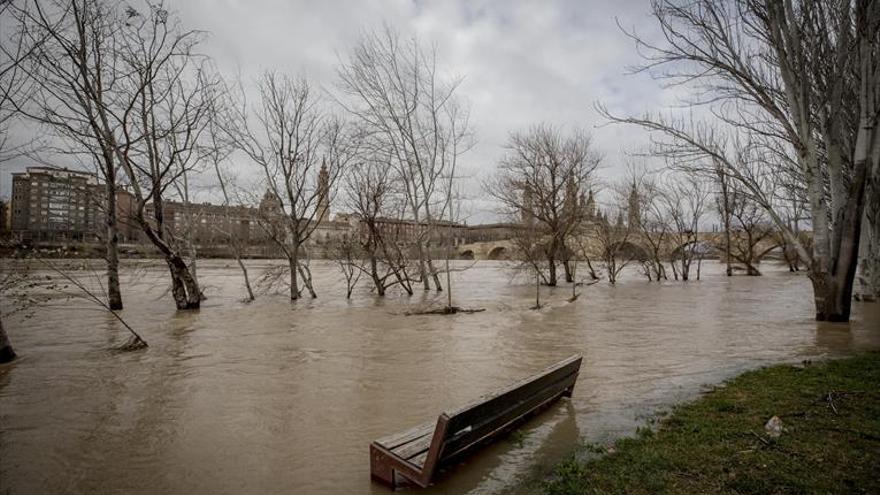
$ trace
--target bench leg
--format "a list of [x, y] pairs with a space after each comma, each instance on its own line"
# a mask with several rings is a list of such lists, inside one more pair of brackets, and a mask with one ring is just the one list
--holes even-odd
[[371, 470], [371, 476], [373, 479], [385, 484], [393, 489], [396, 489], [396, 480], [395, 471], [392, 466], [390, 460], [385, 454], [377, 450], [371, 444], [370, 448]]

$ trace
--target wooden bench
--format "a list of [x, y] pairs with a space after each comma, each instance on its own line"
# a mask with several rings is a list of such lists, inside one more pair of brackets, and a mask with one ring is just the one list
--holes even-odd
[[571, 397], [583, 357], [575, 355], [497, 392], [485, 396], [453, 411], [441, 413], [436, 421], [376, 440], [370, 446], [371, 477], [395, 489], [404, 479], [423, 487], [428, 486], [439, 469], [511, 429], [550, 405], [563, 396]]

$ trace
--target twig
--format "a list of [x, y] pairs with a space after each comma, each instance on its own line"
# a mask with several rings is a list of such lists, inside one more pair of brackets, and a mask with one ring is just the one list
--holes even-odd
[[764, 445], [769, 446], [771, 445], [769, 441], [764, 438], [760, 435], [754, 432], [755, 431], [750, 431], [750, 433], [761, 441]]
[[839, 413], [834, 403], [834, 397], [833, 392], [829, 392], [826, 396], [826, 400], [830, 406], [835, 415], [839, 415]]

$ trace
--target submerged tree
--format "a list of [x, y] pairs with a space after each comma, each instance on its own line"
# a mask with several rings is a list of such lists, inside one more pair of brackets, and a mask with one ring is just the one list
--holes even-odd
[[33, 46], [33, 54], [24, 66], [36, 93], [21, 110], [75, 146], [74, 150], [96, 157], [106, 188], [105, 205], [107, 254], [110, 306], [121, 308], [118, 275], [116, 200], [121, 180], [116, 176], [120, 169], [124, 171], [125, 183], [135, 200], [133, 220], [162, 255], [170, 271], [173, 296], [178, 309], [198, 309], [201, 295], [197, 282], [168, 230], [164, 215], [165, 192], [200, 161], [197, 144], [205, 129], [215, 82], [206, 69], [206, 60], [194, 51], [203, 36], [199, 32], [184, 30], [170, 13], [161, 6], [144, 2], [140, 10], [131, 6], [124, 7], [99, 0], [56, 1], [27, 2], [15, 11], [23, 34]]
[[196, 49], [202, 37], [199, 32], [183, 30], [169, 12], [160, 6], [150, 5], [144, 14], [128, 8], [126, 20], [120, 28], [119, 71], [127, 76], [122, 83], [132, 105], [118, 119], [127, 139], [116, 148], [116, 155], [128, 179], [128, 185], [136, 201], [134, 221], [163, 256], [170, 273], [173, 297], [178, 309], [197, 309], [201, 305], [202, 293], [197, 279], [169, 228], [164, 209], [168, 189], [192, 170], [203, 165], [202, 147], [198, 145], [205, 137], [214, 107], [215, 89], [219, 83], [207, 66], [207, 60], [197, 54]]
[[230, 133], [232, 144], [259, 167], [263, 177], [268, 201], [273, 203], [272, 208], [263, 208], [263, 225], [270, 237], [287, 257], [290, 281], [290, 299], [295, 300], [301, 297], [302, 288], [307, 289], [312, 297], [316, 296], [307, 262], [305, 245], [320, 224], [329, 218], [329, 205], [343, 171], [356, 154], [358, 139], [348, 133], [342, 121], [325, 110], [306, 79], [267, 72], [259, 80], [260, 102], [256, 108], [237, 108], [236, 126]]
[[358, 224], [355, 234], [361, 256], [359, 268], [370, 280], [377, 295], [384, 296], [389, 288], [397, 285], [409, 295], [413, 294], [412, 270], [407, 241], [400, 227], [405, 224], [403, 214], [406, 209], [398, 183], [394, 180], [395, 170], [389, 167], [380, 150], [365, 150], [359, 162], [350, 167], [345, 177], [346, 202]]
[[[668, 181], [663, 199], [670, 224], [670, 240], [674, 248], [671, 255], [674, 279], [686, 281], [690, 279], [692, 265], [695, 260], [699, 263], [702, 257], [702, 248], [699, 237], [699, 230], [702, 219], [707, 211], [709, 194], [705, 182], [698, 177], [680, 174]], [[699, 279], [699, 269], [696, 277]]]
[[[765, 211], [736, 185], [729, 191], [729, 198], [732, 236], [728, 248], [731, 257], [745, 267], [747, 275], [755, 276], [762, 274], [757, 266], [765, 254], [779, 246], [775, 240], [775, 230]], [[770, 247], [765, 247], [759, 252], [760, 243], [770, 241]]]
[[[754, 197], [808, 264], [813, 285], [817, 320], [845, 321], [849, 319], [862, 225], [871, 221], [865, 213], [865, 204], [877, 203], [877, 197], [866, 198], [866, 185], [873, 183], [880, 158], [878, 115], [880, 103], [880, 1], [846, 0], [840, 2], [736, 0], [732, 2], [653, 0], [653, 10], [666, 42], [657, 46], [633, 36], [647, 58], [645, 69], [698, 90], [694, 104], [710, 105], [720, 122], [716, 126], [647, 115], [641, 118], [608, 116], [617, 121], [639, 125], [667, 136], [657, 150], [680, 160], [700, 160], [722, 166], [729, 178], [738, 182]], [[793, 233], [762, 184], [763, 170], [769, 162], [775, 174], [792, 173], [802, 178], [809, 203], [814, 240], [810, 249]], [[862, 263], [875, 268], [880, 262], [869, 248]], [[772, 160], [783, 152], [790, 160]], [[872, 235], [880, 230], [869, 224]]]
[[[587, 194], [592, 176], [600, 160], [600, 155], [592, 149], [591, 139], [585, 132], [577, 130], [567, 135], [558, 128], [546, 124], [534, 127], [528, 131], [511, 134], [507, 147], [508, 151], [502, 160], [495, 175], [487, 185], [487, 192], [500, 203], [504, 214], [510, 218], [523, 224], [523, 233], [527, 233], [529, 242], [533, 240], [533, 233], [538, 235], [538, 250], [525, 250], [525, 254], [539, 253], [547, 268], [548, 274], [544, 282], [551, 286], [557, 285], [557, 266], [559, 262], [567, 259], [573, 236], [580, 231], [587, 218], [587, 210], [582, 200]], [[568, 281], [573, 281], [566, 265]]]
[[122, 128], [115, 120], [133, 104], [134, 94], [125, 93], [122, 80], [125, 76], [117, 63], [120, 22], [120, 12], [110, 3], [100, 0], [6, 2], [15, 21], [19, 40], [27, 46], [28, 56], [20, 66], [31, 89], [29, 97], [18, 102], [19, 111], [41, 126], [64, 144], [63, 154], [93, 155], [99, 177], [104, 180], [105, 194], [101, 203], [105, 225], [104, 242], [110, 307], [122, 310], [123, 304], [119, 281], [117, 198], [119, 188], [117, 148], [125, 139]]
[[439, 220], [448, 215], [450, 190], [444, 186], [449, 179], [455, 177], [458, 158], [471, 144], [467, 109], [458, 102], [456, 95], [460, 80], [443, 78], [438, 66], [437, 53], [425, 50], [417, 39], [404, 39], [387, 25], [384, 30], [365, 34], [339, 67], [339, 87], [344, 96], [340, 102], [365, 131], [365, 138], [369, 147], [387, 156], [402, 187], [409, 219], [424, 228], [417, 229], [415, 243], [419, 275], [425, 290], [429, 290], [431, 280], [436, 290], [442, 290], [441, 281], [430, 252], [431, 240], [436, 238]]

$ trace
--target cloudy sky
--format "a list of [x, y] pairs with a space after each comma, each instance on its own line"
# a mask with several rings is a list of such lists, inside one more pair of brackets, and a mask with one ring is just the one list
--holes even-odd
[[[436, 44], [441, 62], [447, 71], [464, 77], [459, 93], [471, 106], [471, 120], [479, 143], [462, 160], [466, 174], [473, 178], [468, 186], [470, 223], [493, 219], [492, 206], [480, 197], [479, 179], [490, 173], [501, 156], [509, 132], [544, 122], [570, 127], [581, 126], [591, 131], [596, 147], [605, 155], [601, 175], [609, 179], [622, 174], [628, 152], [644, 149], [648, 138], [640, 129], [605, 125], [591, 105], [600, 101], [615, 113], [639, 113], [658, 110], [673, 104], [673, 96], [645, 74], [630, 75], [627, 68], [640, 62], [633, 43], [621, 32], [618, 23], [651, 39], [657, 35], [647, 0], [441, 1], [385, 0], [300, 1], [284, 0], [165, 0], [168, 7], [179, 12], [185, 25], [211, 33], [203, 49], [213, 56], [221, 70], [231, 75], [239, 71], [247, 83], [266, 69], [306, 75], [315, 85], [333, 91], [337, 64], [364, 30], [380, 28], [387, 21], [403, 34], [416, 35], [424, 42]], [[0, 194], [8, 197], [10, 181], [7, 170], [3, 172]], [[19, 161], [10, 167], [19, 169], [27, 164]]]

